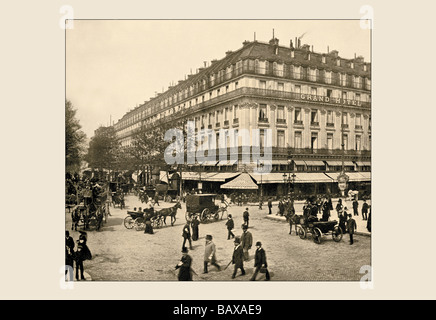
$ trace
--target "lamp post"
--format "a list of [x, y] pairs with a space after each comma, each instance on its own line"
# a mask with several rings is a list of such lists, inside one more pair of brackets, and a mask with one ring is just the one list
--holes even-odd
[[259, 207], [259, 209], [262, 209], [263, 199], [263, 179], [262, 181], [263, 173], [263, 169], [264, 165], [261, 161], [261, 163], [259, 163], [259, 160], [257, 160], [257, 164], [258, 168], [261, 168], [260, 173], [261, 177], [260, 190]]
[[344, 201], [345, 199], [345, 190], [347, 187], [347, 185], [349, 178], [347, 174], [346, 176], [344, 162], [345, 151], [344, 146], [345, 146], [344, 141], [344, 125], [342, 125], [341, 134], [342, 132], [342, 145], [341, 143], [342, 149], [342, 164], [341, 173], [337, 176], [338, 186], [342, 194], [342, 197]]

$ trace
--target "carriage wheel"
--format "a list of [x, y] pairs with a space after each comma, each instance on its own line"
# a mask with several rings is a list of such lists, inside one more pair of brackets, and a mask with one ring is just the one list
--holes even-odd
[[342, 229], [337, 226], [335, 227], [334, 228], [332, 232], [332, 237], [335, 242], [340, 242], [342, 240], [343, 236]]
[[124, 226], [128, 229], [132, 229], [134, 225], [134, 221], [132, 217], [131, 216], [127, 216], [124, 220]]
[[307, 235], [306, 231], [303, 227], [299, 226], [298, 225], [297, 234], [301, 239], [305, 239]]
[[205, 222], [208, 218], [210, 215], [210, 210], [207, 208], [205, 208], [202, 212], [200, 216], [200, 220], [203, 222]]
[[318, 244], [322, 243], [321, 242], [322, 233], [320, 229], [316, 227], [314, 229], [313, 227], [312, 233], [312, 237], [314, 242]]

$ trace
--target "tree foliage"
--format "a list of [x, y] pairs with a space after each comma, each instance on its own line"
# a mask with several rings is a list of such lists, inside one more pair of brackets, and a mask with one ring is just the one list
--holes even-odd
[[69, 100], [65, 100], [65, 142], [66, 164], [66, 172], [78, 172], [80, 168], [81, 158], [83, 154], [84, 150], [84, 145], [86, 138], [85, 132], [81, 131], [81, 126], [78, 119], [76, 117], [76, 113], [77, 111]]
[[115, 132], [114, 127], [105, 127], [101, 126], [101, 127], [97, 129], [89, 144], [88, 152], [84, 159], [89, 163], [90, 167], [99, 169], [103, 169], [112, 170], [116, 168], [117, 161], [120, 151], [120, 146], [117, 140]]

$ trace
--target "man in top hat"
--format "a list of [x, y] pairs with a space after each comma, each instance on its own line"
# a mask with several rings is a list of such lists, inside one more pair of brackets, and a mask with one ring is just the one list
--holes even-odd
[[244, 224], [242, 226], [243, 232], [240, 238], [241, 240], [241, 245], [243, 250], [244, 258], [245, 261], [248, 261], [249, 257], [249, 252], [247, 252], [251, 249], [253, 241], [252, 235], [248, 230], [248, 225]]
[[231, 214], [229, 214], [227, 219], [226, 225], [228, 232], [228, 236], [227, 240], [232, 239], [230, 238], [235, 238], [235, 236], [232, 231], [232, 230], [234, 227], [234, 222]]
[[257, 241], [256, 243], [255, 262], [254, 264], [255, 270], [250, 280], [255, 281], [258, 274], [262, 267], [265, 271], [266, 280], [269, 281], [270, 277], [269, 273], [267, 269], [267, 263], [265, 251], [262, 247], [261, 241]]
[[247, 207], [243, 213], [243, 217], [244, 223], [247, 227], [248, 229], [249, 221], [249, 214], [248, 209]]
[[346, 223], [346, 227], [349, 234], [350, 241], [350, 245], [352, 245], [354, 243], [353, 240], [354, 231], [357, 229], [357, 225], [355, 220], [353, 219], [351, 214], [348, 214], [348, 219]]
[[192, 281], [192, 275], [191, 268], [192, 260], [191, 256], [189, 256], [187, 247], [183, 247], [182, 250], [182, 257], [178, 264], [176, 265], [175, 270], [179, 269], [178, 280], [181, 281]]
[[[65, 244], [66, 246], [65, 259], [66, 262], [65, 265], [70, 267], [71, 272], [73, 272], [74, 258], [74, 250], [75, 244], [73, 238], [69, 235], [69, 231], [66, 231], [66, 235]], [[66, 276], [68, 272], [68, 271], [66, 268], [65, 273]], [[71, 277], [74, 275], [70, 274]]]
[[208, 273], [208, 264], [210, 261], [211, 265], [214, 265], [220, 272], [221, 268], [216, 262], [216, 247], [212, 240], [212, 236], [210, 235], [206, 235], [206, 241], [204, 257], [204, 272], [202, 273]]
[[191, 233], [189, 223], [187, 222], [183, 228], [183, 232], [182, 235], [184, 239], [182, 246], [182, 248], [185, 247], [185, 244], [187, 240], [188, 240], [191, 251], [192, 250]]
[[243, 255], [244, 255], [243, 250], [241, 244], [241, 239], [237, 236], [234, 241], [235, 248], [234, 249], [232, 257], [232, 264], [234, 264], [234, 271], [232, 275], [232, 279], [236, 278], [237, 269], [241, 269], [241, 275], [245, 275], [245, 271], [243, 265], [243, 260], [244, 262]]

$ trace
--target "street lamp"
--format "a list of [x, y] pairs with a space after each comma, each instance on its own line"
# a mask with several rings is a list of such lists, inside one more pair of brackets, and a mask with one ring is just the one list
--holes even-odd
[[264, 165], [262, 162], [260, 163], [259, 164], [259, 160], [257, 160], [257, 166], [261, 168], [260, 173], [261, 177], [260, 190], [259, 209], [262, 209], [263, 195], [263, 179], [262, 181], [263, 173], [263, 169]]

